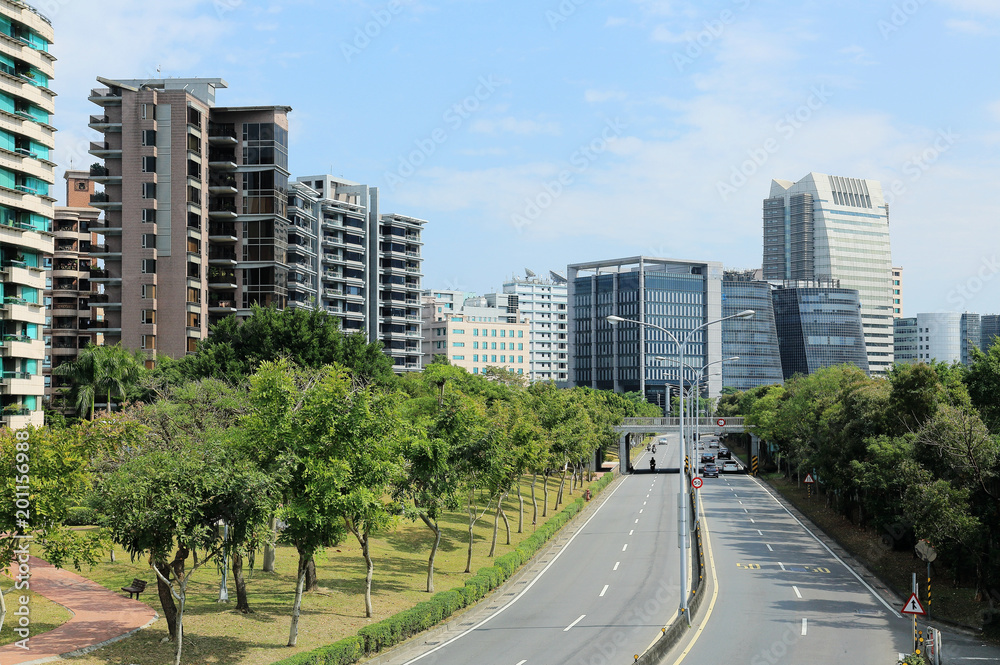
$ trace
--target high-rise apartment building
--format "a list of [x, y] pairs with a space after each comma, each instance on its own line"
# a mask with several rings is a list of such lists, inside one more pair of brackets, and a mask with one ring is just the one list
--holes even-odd
[[526, 378], [529, 372], [530, 324], [515, 310], [511, 311], [506, 303], [499, 306], [489, 303], [487, 297], [469, 297], [456, 307], [445, 307], [456, 304], [450, 297], [458, 292], [442, 292], [443, 299], [439, 301], [434, 293], [425, 292], [422, 298], [423, 332], [423, 351], [426, 363], [430, 363], [436, 355], [444, 355], [451, 365], [463, 368], [474, 374], [483, 374], [488, 367], [503, 368]]
[[46, 320], [44, 334], [46, 356], [43, 364], [46, 400], [62, 395], [68, 387], [67, 379], [51, 372], [56, 368], [77, 358], [79, 351], [91, 343], [102, 341], [98, 338], [102, 329], [98, 327], [104, 318], [104, 295], [91, 292], [91, 252], [103, 250], [97, 242], [98, 236], [91, 229], [100, 217], [101, 211], [88, 205], [95, 186], [88, 171], [66, 171], [67, 205], [55, 207], [54, 236], [54, 252], [48, 286], [45, 292]]
[[[685, 387], [694, 380], [704, 365], [722, 359], [722, 325], [714, 325], [696, 332], [685, 348], [685, 367], [682, 374], [677, 366], [678, 348], [665, 333], [657, 329], [632, 323], [610, 324], [605, 318], [610, 315], [661, 326], [681, 340], [697, 327], [722, 318], [722, 287], [723, 269], [721, 263], [642, 257], [568, 265], [570, 385], [626, 392], [641, 392], [650, 403], [666, 405], [669, 386], [678, 386], [682, 375]], [[718, 397], [722, 387], [721, 376], [708, 369], [707, 396]]]
[[990, 314], [988, 315], [982, 315], [980, 319], [981, 327], [981, 338], [980, 347], [983, 352], [988, 352], [995, 342], [997, 337], [1000, 336], [1000, 315], [996, 314]]
[[892, 292], [892, 309], [894, 318], [898, 318], [903, 316], [903, 267], [892, 267], [892, 274], [891, 284]]
[[503, 300], [503, 295], [513, 299], [511, 306], [519, 311], [520, 315], [528, 320], [530, 327], [530, 348], [529, 375], [530, 381], [554, 381], [560, 384], [567, 383], [569, 376], [568, 341], [568, 307], [567, 302], [568, 286], [566, 278], [558, 272], [550, 271], [550, 278], [541, 278], [527, 270], [525, 279], [513, 278], [503, 284], [503, 294], [487, 294], [487, 298], [494, 301]]
[[867, 373], [869, 369], [861, 315], [862, 307], [858, 291], [840, 287], [835, 280], [825, 282], [815, 281], [789, 281], [775, 287], [772, 293], [775, 319], [784, 378], [788, 379], [797, 374], [809, 375], [822, 368], [843, 364], [852, 364]]
[[46, 259], [54, 250], [52, 230], [55, 200], [49, 190], [55, 184], [53, 154], [55, 129], [51, 124], [56, 93], [51, 89], [55, 59], [48, 51], [55, 38], [51, 22], [26, 3], [7, 0], [0, 3], [0, 62], [0, 155], [0, 265], [2, 306], [0, 310], [2, 373], [0, 377], [0, 423], [15, 430], [29, 424], [42, 427], [44, 420], [42, 406], [44, 391], [43, 363], [46, 356], [42, 332], [46, 316], [43, 292], [46, 287]]
[[746, 310], [754, 310], [755, 316], [747, 319], [734, 318], [722, 322], [722, 359], [738, 358], [721, 364], [722, 383], [724, 388], [733, 388], [742, 391], [765, 385], [782, 384], [784, 380], [772, 302], [771, 285], [758, 279], [756, 270], [743, 271], [727, 270], [724, 274], [722, 284], [722, 317], [729, 317]]
[[842, 288], [856, 290], [860, 295], [868, 366], [873, 374], [883, 375], [893, 364], [893, 295], [888, 206], [883, 198], [881, 184], [877, 181], [811, 173], [796, 183], [783, 180], [772, 180], [770, 195], [763, 203], [763, 272], [766, 280], [838, 280]]
[[936, 362], [971, 364], [974, 348], [981, 348], [982, 342], [981, 316], [974, 313], [943, 312], [945, 313], [918, 313], [916, 317], [903, 318], [896, 321], [895, 332], [895, 344], [904, 354], [897, 362]]
[[[299, 176], [293, 196], [295, 205], [289, 252], [298, 261], [292, 267], [290, 279], [303, 281], [293, 289], [299, 302], [314, 296], [318, 307], [340, 318], [344, 331], [363, 331], [369, 340], [382, 342], [385, 353], [391, 357], [396, 371], [419, 371], [421, 367], [421, 326], [422, 230], [427, 221], [399, 214], [380, 214], [378, 189], [329, 175]], [[312, 278], [312, 252], [318, 254], [317, 285], [311, 291], [307, 281]], [[304, 230], [310, 217], [319, 224], [314, 234]]]
[[105, 140], [91, 144], [91, 154], [105, 161], [92, 167], [92, 179], [104, 188], [92, 196], [92, 205], [105, 213], [98, 231], [104, 237], [99, 250], [90, 255], [99, 261], [90, 278], [109, 302], [121, 307], [107, 307], [102, 327], [105, 341], [176, 357], [194, 351], [213, 322], [231, 314], [248, 315], [253, 305], [285, 307], [288, 299], [287, 243], [289, 228], [287, 213], [288, 171], [287, 106], [216, 107], [216, 90], [228, 87], [223, 79], [98, 80], [104, 87], [92, 90], [89, 99], [103, 110], [90, 118], [90, 127], [103, 134]]

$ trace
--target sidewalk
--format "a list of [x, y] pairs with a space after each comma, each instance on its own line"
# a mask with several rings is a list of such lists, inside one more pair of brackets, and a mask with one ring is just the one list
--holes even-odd
[[[27, 651], [12, 644], [0, 647], [0, 665], [19, 665], [55, 660], [61, 655], [96, 647], [123, 638], [153, 623], [158, 617], [157, 613], [148, 605], [111, 591], [70, 571], [56, 568], [36, 557], [30, 557], [31, 573], [30, 586], [32, 590], [71, 611], [73, 615], [69, 621], [50, 631], [37, 635], [30, 635]], [[9, 599], [6, 622], [16, 621]], [[155, 597], [155, 582], [148, 587]]]

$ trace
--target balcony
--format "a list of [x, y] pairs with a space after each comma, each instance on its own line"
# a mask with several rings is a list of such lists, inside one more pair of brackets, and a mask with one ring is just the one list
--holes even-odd
[[90, 196], [90, 206], [104, 210], [120, 210], [122, 206], [122, 201], [113, 201], [107, 192], [96, 192]]
[[229, 243], [238, 241], [236, 233], [235, 224], [222, 222], [211, 222], [209, 225], [209, 240], [215, 242], [225, 242]]
[[109, 142], [91, 142], [90, 145], [89, 153], [96, 157], [106, 159], [120, 159], [122, 156], [122, 151], [121, 147], [116, 148], [112, 148]]
[[236, 145], [238, 141], [234, 123], [223, 123], [209, 122], [208, 131], [208, 140], [211, 145]]
[[120, 88], [111, 89], [109, 88], [96, 88], [91, 90], [88, 100], [95, 104], [106, 107], [109, 106], [120, 106], [122, 102], [122, 92]]
[[95, 130], [103, 133], [110, 132], [122, 132], [122, 124], [120, 120], [116, 121], [112, 121], [107, 115], [99, 116], [95, 116], [91, 115], [89, 122], [89, 127]]
[[209, 208], [209, 218], [216, 219], [235, 220], [237, 216], [237, 210], [235, 205], [229, 205], [211, 204]]
[[237, 288], [235, 271], [231, 270], [225, 270], [218, 268], [210, 268], [208, 272], [208, 288], [214, 290], [232, 290]]
[[105, 184], [120, 184], [122, 181], [122, 175], [110, 175], [108, 168], [103, 165], [95, 163], [90, 168], [90, 179], [96, 183]]
[[234, 250], [227, 251], [213, 248], [209, 252], [209, 265], [220, 265], [235, 266], [237, 262], [237, 256]]
[[238, 192], [236, 185], [236, 178], [231, 176], [228, 178], [213, 178], [209, 183], [208, 189], [211, 194], [216, 195], [224, 195], [235, 196]]
[[237, 313], [237, 309], [235, 300], [214, 300], [210, 298], [209, 303], [209, 312], [212, 314], [217, 314], [228, 315]]
[[105, 320], [99, 321], [90, 321], [86, 327], [86, 329], [95, 331], [99, 333], [107, 333], [112, 334], [116, 333], [121, 334], [121, 328], [120, 324]]

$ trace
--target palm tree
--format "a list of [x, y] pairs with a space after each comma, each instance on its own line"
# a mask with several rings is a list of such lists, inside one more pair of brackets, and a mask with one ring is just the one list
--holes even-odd
[[138, 383], [144, 370], [144, 356], [142, 351], [131, 351], [119, 344], [112, 346], [99, 346], [89, 345], [81, 351], [76, 360], [61, 365], [53, 370], [54, 374], [66, 377], [72, 385], [70, 397], [78, 414], [82, 417], [94, 417], [96, 394], [107, 394], [108, 410], [112, 410], [112, 399], [116, 397], [122, 400], [129, 389]]

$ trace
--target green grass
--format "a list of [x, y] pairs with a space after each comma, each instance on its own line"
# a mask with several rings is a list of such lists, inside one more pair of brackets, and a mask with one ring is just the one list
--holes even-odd
[[[230, 604], [217, 604], [220, 573], [213, 563], [195, 573], [190, 584], [185, 620], [184, 663], [236, 665], [263, 665], [354, 635], [359, 629], [429, 599], [426, 589], [427, 558], [433, 533], [421, 523], [400, 522], [393, 530], [374, 539], [371, 547], [375, 565], [372, 599], [375, 615], [371, 620], [364, 617], [364, 591], [365, 565], [356, 540], [346, 540], [316, 557], [319, 591], [304, 596], [297, 647], [286, 648], [294, 594], [297, 553], [290, 547], [278, 547], [274, 575], [260, 572], [260, 555], [252, 572], [245, 567], [250, 606], [255, 612], [247, 616], [234, 612], [235, 590], [230, 580]], [[159, 642], [168, 634], [163, 619], [136, 635], [70, 661], [78, 665], [165, 665], [173, 661], [174, 644]], [[471, 575], [464, 573], [467, 549], [467, 520], [465, 513], [455, 513], [442, 520], [444, 533], [435, 564], [435, 592], [462, 586]], [[119, 554], [118, 561], [82, 571], [83, 575], [114, 591], [136, 577], [150, 582], [141, 599], [162, 614], [155, 588], [155, 578], [145, 560], [133, 562]], [[535, 486], [539, 502], [538, 525], [531, 525], [530, 478], [524, 478], [521, 485], [525, 503], [524, 532], [518, 535], [518, 502], [515, 494], [503, 504], [511, 526], [511, 545], [506, 545], [506, 533], [501, 519], [497, 557], [512, 550], [542, 524], [541, 477]], [[476, 524], [472, 572], [493, 564], [488, 555], [494, 519], [490, 513]], [[560, 477], [552, 476], [549, 483], [549, 517], [556, 513], [554, 502]], [[566, 502], [580, 496], [580, 487], [570, 497], [567, 479]]]
[[[29, 600], [30, 638], [57, 627], [70, 619], [72, 615], [67, 609], [30, 590], [22, 591], [14, 590], [4, 595], [7, 612], [0, 634], [0, 645], [6, 645], [23, 638], [13, 632], [13, 628], [17, 626], [19, 617], [13, 614], [20, 606], [20, 598], [25, 595]], [[9, 585], [10, 580], [4, 576], [3, 581], [5, 587]]]

